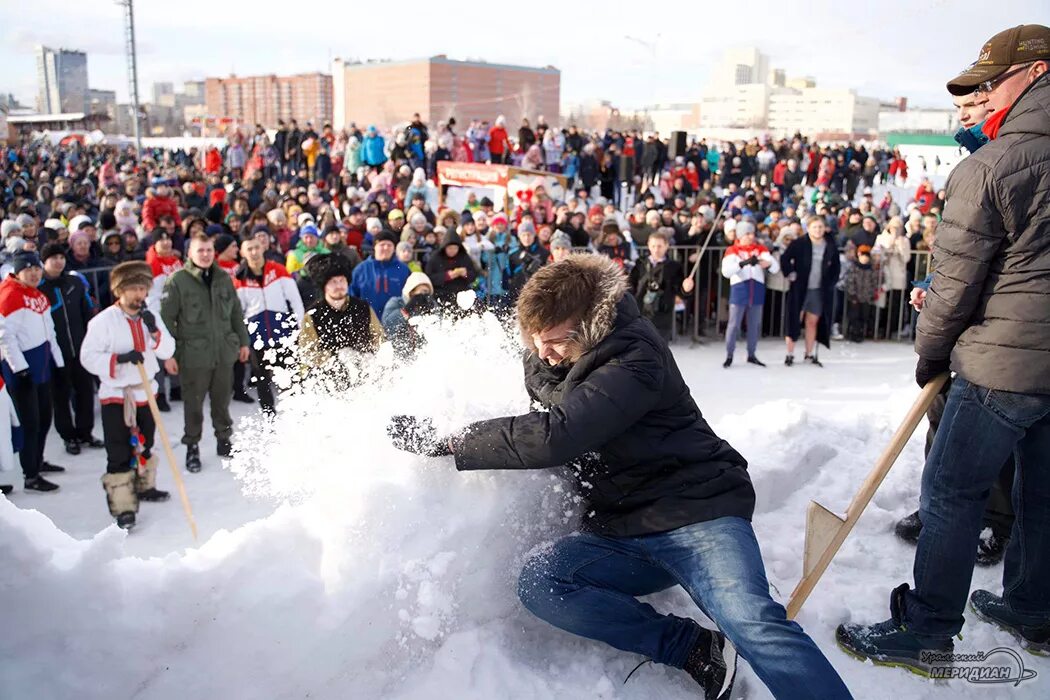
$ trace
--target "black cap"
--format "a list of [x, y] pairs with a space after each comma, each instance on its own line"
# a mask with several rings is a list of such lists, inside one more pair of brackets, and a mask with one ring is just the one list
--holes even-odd
[[378, 243], [382, 241], [387, 241], [392, 243], [396, 246], [399, 241], [399, 237], [394, 232], [387, 229], [384, 229], [374, 237], [374, 243]]
[[65, 246], [59, 243], [47, 243], [42, 249], [40, 256], [42, 262], [46, 262], [49, 258], [57, 255], [61, 255], [64, 257], [67, 255]]
[[27, 252], [23, 251], [13, 256], [12, 263], [13, 273], [17, 275], [17, 273], [29, 267], [41, 267], [42, 265], [40, 258], [35, 252]]

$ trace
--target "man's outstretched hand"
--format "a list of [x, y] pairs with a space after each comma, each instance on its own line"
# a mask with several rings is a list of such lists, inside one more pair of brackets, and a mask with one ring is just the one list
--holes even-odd
[[430, 418], [412, 416], [408, 415], [397, 415], [392, 417], [387, 427], [387, 431], [395, 448], [420, 455], [435, 457], [452, 455], [449, 436], [439, 436]]

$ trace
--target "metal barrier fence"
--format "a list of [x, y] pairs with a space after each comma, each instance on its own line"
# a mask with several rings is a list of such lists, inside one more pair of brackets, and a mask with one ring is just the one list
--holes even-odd
[[[718, 338], [724, 334], [729, 315], [729, 280], [721, 275], [721, 264], [726, 247], [709, 247], [704, 251], [696, 271], [694, 293], [683, 300], [684, 306], [675, 313], [674, 337], [687, 337], [696, 342]], [[917, 315], [908, 302], [913, 280], [923, 280], [931, 270], [931, 254], [927, 251], [912, 251], [906, 269], [905, 289], [891, 289], [887, 287], [887, 275], [877, 266], [880, 283], [878, 294], [863, 311], [864, 339], [910, 341]], [[786, 328], [788, 283], [781, 273], [774, 275], [766, 274], [767, 289], [762, 321], [762, 337], [783, 337]], [[113, 302], [109, 289], [109, 267], [78, 269], [88, 281], [93, 296], [103, 308]], [[837, 287], [833, 317], [843, 336], [849, 337], [849, 308], [843, 288], [848, 265], [843, 261], [843, 272]], [[681, 264], [687, 275], [694, 265], [701, 246], [673, 246], [668, 255]], [[416, 259], [423, 264], [423, 250], [416, 250]], [[774, 250], [774, 256], [779, 258], [780, 250]]]

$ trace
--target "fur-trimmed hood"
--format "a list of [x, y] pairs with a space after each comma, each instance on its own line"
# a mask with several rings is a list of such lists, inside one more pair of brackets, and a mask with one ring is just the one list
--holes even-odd
[[611, 333], [617, 321], [617, 307], [627, 292], [627, 280], [621, 268], [612, 260], [604, 256], [589, 254], [575, 254], [560, 262], [541, 268], [527, 283], [518, 301], [518, 313], [524, 342], [531, 351], [536, 350], [531, 338], [532, 333], [558, 324], [569, 318], [578, 318], [575, 341], [578, 348], [573, 361], [595, 347]]

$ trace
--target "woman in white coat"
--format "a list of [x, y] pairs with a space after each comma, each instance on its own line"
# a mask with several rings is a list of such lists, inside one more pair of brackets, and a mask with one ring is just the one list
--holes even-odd
[[900, 332], [904, 334], [910, 333], [910, 328], [905, 327], [909, 315], [905, 313], [908, 285], [908, 265], [911, 254], [911, 245], [900, 217], [891, 217], [882, 233], [878, 235], [874, 249], [875, 257], [881, 261], [882, 282], [885, 293], [885, 306], [887, 322], [888, 336]]

